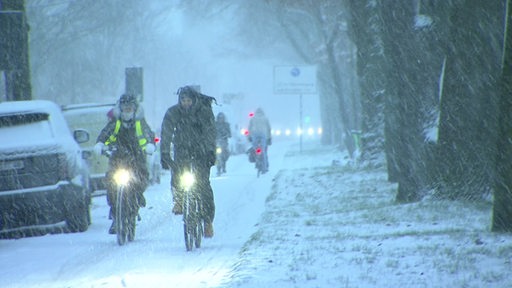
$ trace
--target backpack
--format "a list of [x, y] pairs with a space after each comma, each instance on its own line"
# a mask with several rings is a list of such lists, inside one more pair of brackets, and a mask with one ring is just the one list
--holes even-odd
[[206, 95], [201, 93], [198, 93], [197, 98], [198, 104], [209, 108], [212, 112], [213, 115], [213, 111], [212, 104], [214, 103], [218, 106], [217, 101], [215, 97]]

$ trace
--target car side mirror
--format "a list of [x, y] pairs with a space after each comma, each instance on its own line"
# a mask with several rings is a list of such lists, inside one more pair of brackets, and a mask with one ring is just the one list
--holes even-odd
[[73, 131], [73, 136], [76, 142], [79, 143], [84, 143], [88, 141], [89, 141], [90, 137], [89, 133], [86, 130], [82, 129], [78, 129]]

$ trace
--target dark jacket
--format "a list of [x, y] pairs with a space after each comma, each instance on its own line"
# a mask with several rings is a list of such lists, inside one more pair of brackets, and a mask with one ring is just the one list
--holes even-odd
[[161, 130], [161, 146], [160, 146], [162, 165], [164, 169], [168, 169], [171, 161], [170, 155], [172, 143], [174, 155], [174, 160], [179, 162], [184, 157], [188, 157], [192, 155], [198, 159], [205, 161], [211, 166], [212, 157], [215, 162], [216, 133], [214, 116], [210, 107], [205, 106], [201, 103], [198, 103], [197, 96], [195, 96], [193, 105], [188, 112], [178, 103], [167, 110], [163, 119]]
[[217, 138], [217, 139], [225, 141], [227, 141], [228, 138], [231, 138], [231, 132], [229, 123], [225, 121], [216, 121], [215, 126], [216, 124]]

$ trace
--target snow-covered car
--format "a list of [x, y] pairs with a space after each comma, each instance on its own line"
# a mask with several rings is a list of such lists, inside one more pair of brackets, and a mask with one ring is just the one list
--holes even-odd
[[86, 141], [89, 136], [85, 131], [79, 130], [72, 133], [66, 123], [59, 106], [50, 101], [43, 100], [13, 101], [0, 103], [0, 161], [0, 237], [17, 237], [30, 236], [40, 230], [56, 228], [71, 232], [82, 232], [87, 230], [91, 221], [90, 212], [91, 194], [90, 196], [88, 169], [83, 157], [82, 151], [77, 142]]
[[93, 148], [96, 143], [96, 140], [100, 132], [110, 120], [109, 117], [109, 113], [114, 107], [116, 103], [87, 103], [81, 104], [66, 105], [61, 107], [65, 118], [71, 130], [78, 130], [82, 129], [88, 132], [90, 136], [88, 140], [80, 144], [85, 154], [90, 173], [90, 183], [92, 191], [105, 190], [104, 179], [109, 166], [107, 157], [93, 153]]

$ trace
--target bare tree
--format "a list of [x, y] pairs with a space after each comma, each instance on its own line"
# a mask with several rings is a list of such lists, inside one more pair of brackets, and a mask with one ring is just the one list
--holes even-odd
[[[248, 1], [248, 5], [243, 6], [248, 9], [242, 26], [247, 36], [247, 43], [259, 42], [268, 43], [269, 39], [281, 43], [285, 43], [285, 47], [294, 51], [300, 64], [316, 65], [318, 73], [318, 91], [320, 99], [323, 134], [323, 143], [336, 144], [342, 144], [342, 134], [343, 130], [360, 129], [360, 118], [361, 110], [360, 101], [355, 79], [353, 45], [348, 39], [347, 34], [346, 9], [342, 2], [336, 1], [327, 1], [321, 2], [310, 0], [303, 0], [299, 1]], [[258, 33], [246, 33], [258, 28]], [[264, 23], [264, 25], [254, 25], [254, 23]]]
[[[506, 26], [504, 30], [504, 47], [501, 59], [500, 95], [499, 106], [499, 132], [496, 150], [497, 154], [496, 161], [496, 176], [494, 182], [494, 198], [491, 230], [497, 232], [512, 232], [512, 156], [512, 80], [512, 29], [510, 21], [505, 21]], [[511, 0], [506, 0], [507, 12], [505, 19], [512, 20]]]
[[362, 159], [372, 166], [380, 166], [384, 165], [384, 154], [385, 92], [385, 79], [383, 72], [386, 66], [381, 36], [382, 21], [379, 17], [377, 2], [373, 1], [367, 1], [347, 0], [350, 13], [349, 24], [350, 37], [356, 46], [357, 52], [357, 72], [360, 88], [362, 111]]
[[29, 28], [27, 23], [25, 10], [25, 1], [0, 0], [0, 81], [4, 82], [5, 77], [5, 83], [1, 83], [0, 87], [5, 87], [5, 98], [10, 101], [19, 100], [28, 100], [32, 99], [30, 73], [28, 32]]
[[449, 10], [449, 31], [447, 39], [443, 42], [446, 55], [446, 65], [443, 89], [440, 108], [439, 145], [439, 157], [437, 161], [440, 165], [438, 196], [456, 199], [480, 199], [485, 194], [490, 192], [495, 171], [495, 162], [497, 134], [497, 85], [500, 74], [499, 56], [502, 48], [499, 41], [503, 36], [503, 26], [504, 1], [497, 2], [461, 1], [452, 1]]
[[386, 80], [386, 147], [390, 179], [394, 179], [399, 183], [397, 197], [397, 201], [402, 202], [418, 201], [432, 185], [428, 172], [434, 164], [430, 157], [434, 145], [426, 130], [431, 126], [437, 105], [437, 90], [443, 59], [439, 49], [434, 49], [431, 43], [436, 35], [432, 16], [421, 12], [434, 13], [435, 11], [420, 7], [419, 2], [409, 1], [396, 1], [392, 3], [380, 3], [380, 9], [383, 21], [383, 38], [387, 63]]
[[152, 27], [148, 20], [147, 4], [137, 1], [68, 1], [52, 2], [37, 0], [27, 0], [28, 19], [31, 26], [31, 55], [32, 77], [37, 98], [51, 99], [63, 104], [97, 100], [107, 97], [117, 97], [119, 87], [124, 83], [123, 72], [125, 67], [130, 63], [139, 62], [148, 52], [146, 45], [135, 45], [141, 43], [150, 42]]

